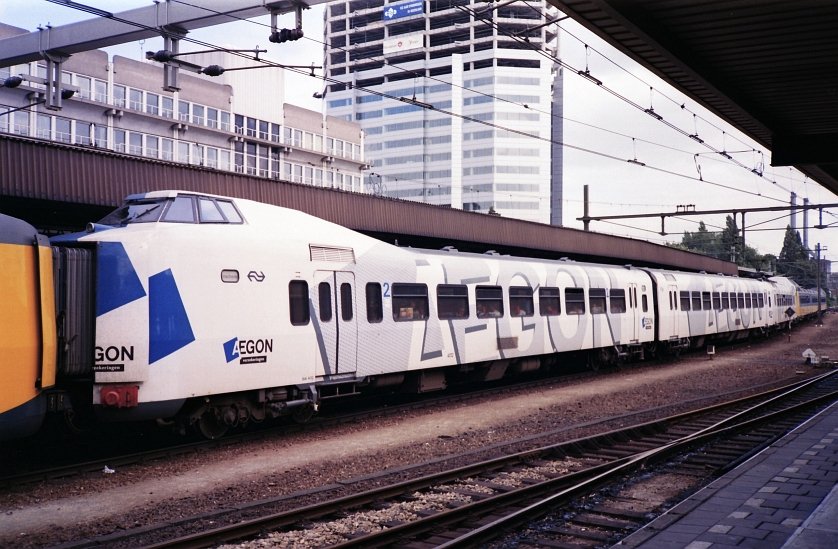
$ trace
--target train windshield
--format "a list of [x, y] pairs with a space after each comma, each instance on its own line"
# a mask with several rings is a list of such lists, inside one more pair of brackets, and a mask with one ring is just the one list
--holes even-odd
[[168, 199], [164, 198], [159, 199], [144, 199], [127, 202], [98, 222], [101, 224], [113, 226], [123, 226], [132, 223], [157, 222]]
[[136, 223], [150, 223], [155, 222], [203, 224], [243, 224], [244, 220], [232, 200], [205, 196], [179, 195], [173, 198], [141, 198], [129, 200], [117, 209], [99, 221], [99, 224], [113, 226], [123, 226]]

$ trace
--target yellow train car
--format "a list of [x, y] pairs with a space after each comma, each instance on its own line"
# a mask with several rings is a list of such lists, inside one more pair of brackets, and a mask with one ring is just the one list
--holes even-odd
[[35, 433], [40, 427], [46, 414], [47, 405], [44, 390], [56, 384], [56, 332], [52, 253], [48, 239], [38, 234], [34, 227], [23, 221], [0, 214], [0, 381], [0, 440], [25, 436]]

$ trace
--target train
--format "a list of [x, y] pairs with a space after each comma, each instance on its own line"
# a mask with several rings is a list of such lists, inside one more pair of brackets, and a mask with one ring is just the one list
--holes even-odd
[[812, 297], [784, 276], [758, 279], [640, 267], [465, 252], [399, 247], [295, 210], [242, 199], [182, 191], [161, 191], [129, 196], [119, 208], [83, 231], [47, 239], [25, 222], [0, 215], [0, 354], [0, 440], [25, 437], [40, 430], [47, 417], [62, 417], [73, 425], [152, 420], [180, 431], [193, 430], [210, 439], [222, 436], [230, 429], [285, 416], [306, 422], [326, 400], [377, 390], [420, 392], [440, 390], [457, 383], [484, 383], [519, 374], [586, 361], [592, 368], [770, 332], [812, 312]]

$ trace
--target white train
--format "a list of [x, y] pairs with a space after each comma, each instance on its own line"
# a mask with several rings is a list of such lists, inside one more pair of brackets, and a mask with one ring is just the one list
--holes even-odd
[[[184, 427], [195, 425], [208, 437], [221, 436], [229, 427], [290, 413], [304, 420], [325, 399], [354, 394], [364, 388], [388, 387], [416, 391], [440, 390], [452, 381], [494, 381], [508, 374], [558, 366], [584, 356], [594, 367], [629, 357], [762, 333], [789, 319], [786, 310], [796, 302], [795, 285], [786, 279], [754, 280], [725, 276], [574, 262], [396, 247], [301, 212], [240, 199], [172, 191], [136, 195], [88, 231], [53, 239], [58, 349], [56, 382], [36, 395], [48, 403], [38, 409], [72, 410], [112, 421], [159, 419]], [[4, 418], [9, 410], [0, 410], [0, 438], [4, 437]]]

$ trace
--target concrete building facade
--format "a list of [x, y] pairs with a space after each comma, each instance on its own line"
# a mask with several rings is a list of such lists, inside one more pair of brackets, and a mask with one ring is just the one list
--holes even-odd
[[396, 2], [381, 0], [342, 0], [330, 3], [325, 10], [325, 67], [331, 83], [326, 87], [326, 113], [361, 125], [365, 134], [365, 157], [372, 167], [365, 177], [370, 188], [384, 195], [541, 222], [561, 225], [561, 131], [562, 101], [560, 72], [554, 58], [558, 55], [557, 24], [558, 11], [544, 0], [513, 2], [491, 6], [479, 0], [411, 0]]
[[[38, 62], [0, 69], [0, 83], [11, 76], [20, 76], [25, 80], [16, 88], [0, 87], [0, 132], [110, 150], [162, 161], [179, 162], [276, 179], [359, 192], [363, 192], [363, 134], [358, 124], [285, 103], [281, 68], [225, 73], [220, 81], [180, 71], [178, 91], [163, 91], [163, 70], [160, 64], [107, 55], [106, 51], [94, 50], [71, 56], [63, 65], [62, 82], [77, 93], [64, 102], [61, 111], [49, 110], [41, 103], [45, 87], [37, 80], [46, 76], [46, 63]], [[196, 60], [230, 67], [243, 62], [228, 53]], [[0, 38], [26, 32], [22, 29], [0, 24]]]

